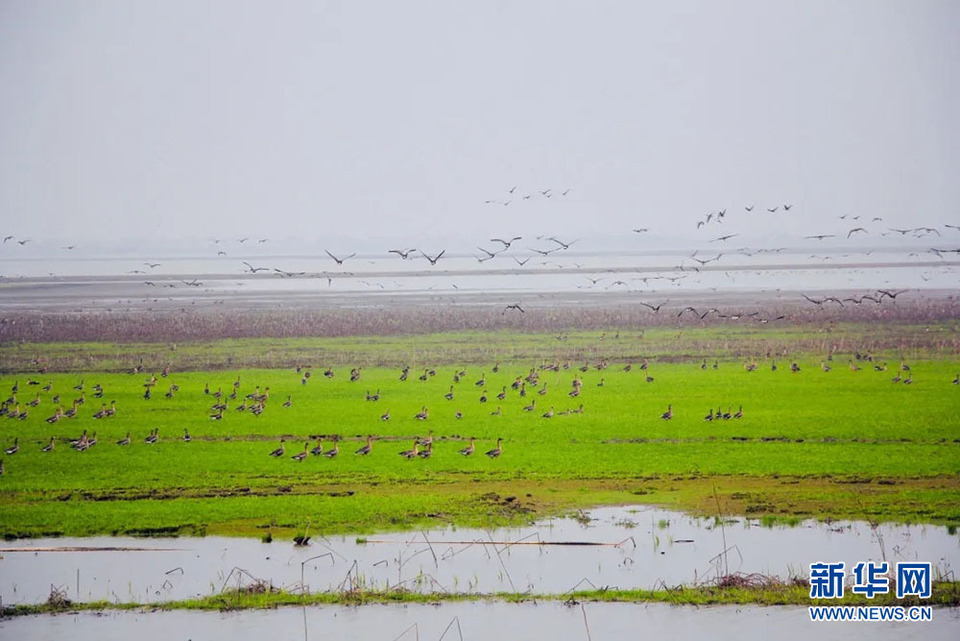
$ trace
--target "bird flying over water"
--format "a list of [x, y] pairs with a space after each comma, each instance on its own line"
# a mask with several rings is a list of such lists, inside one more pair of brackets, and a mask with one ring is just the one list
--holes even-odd
[[342, 265], [344, 261], [355, 256], [356, 256], [356, 252], [353, 253], [343, 258], [339, 258], [327, 250], [325, 249], [325, 253], [333, 259], [338, 265]]

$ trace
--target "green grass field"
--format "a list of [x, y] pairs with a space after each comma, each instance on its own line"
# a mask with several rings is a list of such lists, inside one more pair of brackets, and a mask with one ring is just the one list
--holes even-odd
[[[598, 335], [572, 337], [585, 346], [583, 360], [559, 361], [554, 337], [519, 336], [520, 359], [498, 347], [502, 362], [476, 363], [476, 341], [457, 346], [457, 336], [370, 342], [368, 357], [355, 362], [409, 362], [408, 380], [400, 381], [400, 367], [362, 366], [358, 381], [350, 381], [351, 363], [331, 357], [333, 378], [324, 377], [325, 364], [313, 358], [308, 381], [292, 368], [211, 371], [123, 372], [19, 373], [0, 377], [3, 399], [20, 387], [9, 408], [29, 411], [27, 420], [0, 417], [3, 450], [19, 438], [19, 452], [3, 456], [5, 473], [0, 479], [0, 533], [9, 536], [112, 533], [248, 533], [306, 527], [325, 532], [360, 532], [433, 523], [482, 524], [511, 522], [602, 503], [658, 502], [708, 513], [722, 510], [756, 515], [868, 518], [960, 523], [960, 386], [951, 383], [957, 372], [956, 359], [940, 357], [909, 361], [910, 371], [899, 371], [900, 359], [890, 358], [885, 372], [864, 361], [853, 372], [847, 355], [837, 353], [823, 372], [824, 359], [813, 355], [779, 358], [774, 372], [769, 358], [757, 358], [757, 371], [744, 368], [752, 359], [708, 359], [704, 370], [701, 357], [651, 359], [645, 372], [633, 356], [598, 369]], [[339, 457], [291, 458], [319, 438], [328, 450], [335, 434], [342, 438]], [[432, 431], [434, 452], [429, 459], [406, 460], [397, 454]], [[270, 389], [262, 415], [236, 410], [249, 395]], [[103, 345], [96, 349], [113, 354], [108, 369], [146, 350]], [[64, 410], [83, 395], [76, 417], [46, 422], [56, 412], [55, 394]], [[99, 442], [85, 452], [74, 451], [69, 444], [85, 431]], [[228, 405], [221, 420], [210, 419], [217, 389]], [[705, 421], [708, 410], [735, 413], [742, 407], [743, 417]], [[511, 385], [535, 371], [538, 384], [525, 383], [526, 397]], [[116, 415], [94, 420], [94, 413], [115, 400]], [[370, 456], [354, 455], [369, 434], [375, 438]], [[503, 438], [503, 455], [495, 460], [482, 455]], [[473, 457], [458, 455], [471, 436], [478, 439]], [[64, 345], [17, 347], [62, 354]], [[143, 442], [153, 428], [160, 431], [156, 445]], [[149, 400], [143, 399], [146, 381], [156, 375]], [[583, 381], [579, 397], [570, 397], [574, 379]], [[267, 455], [286, 439], [283, 457]], [[418, 344], [436, 360], [417, 358]], [[103, 399], [94, 398], [95, 383], [103, 387]], [[130, 432], [132, 444], [115, 445]], [[426, 406], [429, 419], [413, 418]], [[251, 349], [241, 341], [232, 345], [239, 351]], [[898, 374], [912, 384], [890, 382]], [[40, 451], [54, 437], [54, 450]], [[671, 406], [673, 419], [659, 418]], [[555, 362], [558, 372], [540, 368]], [[794, 359], [802, 371], [789, 371]], [[181, 440], [186, 428], [193, 441]]]

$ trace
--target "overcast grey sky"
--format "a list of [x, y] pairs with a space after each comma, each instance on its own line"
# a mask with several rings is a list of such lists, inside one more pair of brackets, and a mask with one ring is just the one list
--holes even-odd
[[[84, 243], [134, 237], [181, 238], [260, 236], [312, 239], [373, 235], [412, 239], [425, 235], [485, 238], [505, 234], [580, 234], [599, 229], [628, 236], [633, 227], [649, 227], [664, 235], [696, 235], [695, 220], [727, 206], [744, 227], [812, 233], [844, 214], [880, 215], [889, 226], [960, 223], [960, 3], [953, 1], [805, 1], [667, 2], [449, 1], [251, 2], [247, 1], [77, 2], [6, 0], [0, 4], [0, 233]], [[792, 218], [747, 218], [743, 206], [771, 207], [794, 202]]]

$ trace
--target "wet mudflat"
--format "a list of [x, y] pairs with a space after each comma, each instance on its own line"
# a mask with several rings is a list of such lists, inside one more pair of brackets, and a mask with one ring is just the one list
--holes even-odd
[[317, 640], [321, 639], [442, 640], [479, 639], [536, 639], [604, 641], [645, 638], [684, 639], [735, 638], [744, 641], [768, 639], [773, 630], [780, 641], [817, 639], [823, 641], [868, 637], [872, 639], [923, 639], [927, 641], [955, 639], [960, 625], [960, 611], [953, 608], [935, 608], [931, 621], [916, 623], [870, 623], [811, 622], [807, 607], [712, 606], [699, 608], [661, 604], [591, 603], [568, 605], [558, 602], [526, 602], [519, 604], [485, 601], [422, 605], [329, 606], [234, 612], [196, 612], [192, 611], [83, 613], [21, 617], [0, 621], [0, 639], [50, 639], [69, 638], [73, 641], [102, 641], [136, 639], [143, 641], [179, 639], [256, 638]]
[[[952, 570], [960, 558], [960, 537], [941, 526], [871, 525], [864, 522], [803, 522], [795, 526], [765, 527], [753, 519], [704, 519], [646, 506], [598, 508], [575, 518], [553, 519], [532, 527], [489, 530], [453, 529], [381, 534], [362, 538], [313, 536], [307, 546], [294, 546], [292, 541], [220, 538], [137, 539], [108, 537], [11, 541], [0, 547], [0, 599], [6, 604], [33, 604], [45, 602], [54, 586], [73, 601], [105, 600], [117, 603], [152, 603], [208, 596], [261, 581], [285, 590], [332, 591], [360, 588], [379, 590], [403, 588], [428, 593], [471, 593], [519, 592], [553, 594], [607, 587], [614, 589], [648, 589], [707, 583], [722, 575], [759, 573], [784, 578], [807, 575], [810, 562], [843, 560], [850, 567], [859, 561], [929, 561], [944, 574]], [[135, 548], [131, 550], [99, 550], [95, 548]]]

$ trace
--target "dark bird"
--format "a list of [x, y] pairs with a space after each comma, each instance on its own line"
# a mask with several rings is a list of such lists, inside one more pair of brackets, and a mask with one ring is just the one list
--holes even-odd
[[899, 295], [909, 290], [902, 290], [893, 292], [885, 290], [878, 290], [878, 293], [881, 294], [881, 300], [885, 295], [892, 299], [894, 299]]
[[516, 257], [513, 257], [519, 266], [524, 266], [530, 259], [529, 257], [521, 261], [521, 260]]
[[32, 239], [23, 239], [25, 240], [20, 240], [16, 242], [22, 246], [32, 241], [30, 240]]
[[444, 254], [445, 250], [441, 251], [436, 257], [432, 257], [421, 250], [421, 252], [431, 265], [435, 266], [437, 262]]
[[848, 233], [846, 237], [849, 238], [853, 233], [858, 232], [868, 233], [866, 229], [861, 227], [857, 227], [852, 229], [848, 231]]
[[789, 211], [793, 206], [792, 204], [784, 204], [783, 207], [785, 211]]
[[734, 237], [739, 236], [739, 234], [729, 234], [714, 239], [708, 242], [722, 242]]
[[673, 415], [672, 410], [672, 405], [668, 405], [668, 410], [662, 414], [660, 418], [664, 420], [668, 420], [672, 419]]
[[699, 312], [694, 308], [690, 306], [688, 306], [679, 312], [677, 316], [678, 318], [681, 317], [684, 313], [688, 311], [692, 311], [694, 314], [699, 315]]
[[281, 437], [279, 447], [270, 452], [270, 456], [273, 457], [278, 458], [283, 456], [285, 452], [285, 445], [284, 447], [285, 439]]
[[471, 436], [469, 445], [459, 450], [459, 454], [466, 456], [470, 456], [474, 453], [475, 449], [475, 438]]
[[767, 211], [770, 213], [775, 213], [778, 209], [778, 207], [773, 207], [775, 208], [767, 208]]
[[251, 273], [255, 274], [260, 271], [269, 271], [270, 268], [264, 267], [254, 267], [249, 263], [245, 261], [242, 261], [244, 265], [246, 265], [248, 269], [246, 270]]
[[355, 455], [365, 456], [371, 453], [372, 449], [372, 436], [367, 436], [366, 440], [366, 444], [355, 451]]
[[812, 235], [804, 236], [805, 239], [812, 239], [823, 240], [823, 239], [835, 237], [835, 235], [831, 234], [821, 234], [817, 235]]
[[502, 455], [502, 438], [497, 438], [497, 445], [495, 448], [485, 452], [486, 456], [492, 458], [496, 458]]
[[498, 242], [504, 245], [504, 250], [509, 249], [513, 242], [522, 239], [522, 237], [513, 237], [512, 239], [506, 240], [498, 238], [493, 238], [489, 240], [492, 242]]
[[339, 454], [339, 444], [338, 446], [339, 437], [333, 437], [333, 447], [325, 452], [323, 452], [323, 456], [331, 459], [335, 457]]
[[650, 309], [655, 313], [658, 313], [663, 305], [666, 304], [666, 300], [665, 302], [655, 306], [645, 302], [642, 302], [641, 300], [640, 304]]
[[749, 205], [751, 206], [745, 206], [744, 209], [748, 212], [752, 212], [754, 208], [754, 205]]
[[325, 249], [325, 253], [333, 259], [338, 265], [342, 265], [344, 261], [355, 256], [356, 256], [356, 252], [353, 253], [343, 258], [339, 258], [327, 250]]
[[408, 258], [409, 254], [417, 250], [413, 249], [406, 249], [402, 250], [392, 249], [388, 253], [394, 253], [398, 254], [401, 258], [405, 260]]
[[505, 307], [502, 313], [502, 315], [506, 313], [506, 311], [511, 310], [517, 310], [521, 312], [521, 313], [525, 313], [525, 312], [519, 304], [510, 304]]
[[561, 241], [554, 237], [551, 237], [547, 239], [557, 243], [562, 249], [566, 250], [576, 242], [577, 240], [570, 241], [569, 243], [565, 243]]
[[649, 231], [649, 228], [635, 228], [631, 230], [635, 233], [644, 233]]

